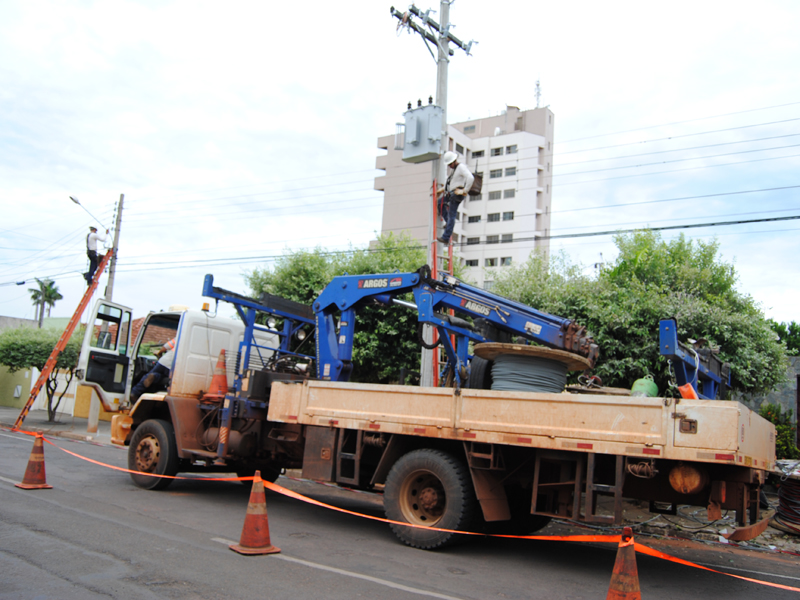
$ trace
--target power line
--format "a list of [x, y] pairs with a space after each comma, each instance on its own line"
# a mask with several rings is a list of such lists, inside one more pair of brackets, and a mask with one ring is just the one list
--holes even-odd
[[560, 167], [596, 162], [609, 161], [646, 156], [703, 149], [717, 147], [771, 140], [798, 136], [800, 133], [790, 134], [745, 140], [740, 140], [715, 144], [709, 144], [684, 148], [639, 153], [613, 157], [605, 157], [567, 163], [558, 163], [553, 165]]
[[626, 179], [636, 177], [643, 177], [653, 175], [660, 175], [719, 167], [734, 166], [745, 164], [798, 157], [800, 154], [795, 154], [786, 156], [755, 159], [730, 163], [726, 163], [696, 167], [691, 167], [683, 169], [676, 169], [664, 171], [619, 176], [600, 179], [581, 181], [576, 182], [558, 183], [559, 187], [616, 180], [621, 179]]
[[[721, 133], [731, 131], [771, 125], [781, 124], [800, 120], [800, 118], [794, 118], [777, 121], [768, 122], [720, 129], [694, 133], [671, 136], [649, 140], [644, 140], [591, 148], [562, 152], [558, 153], [559, 156], [569, 154], [609, 149], [646, 143], [665, 141], [715, 133]], [[550, 157], [554, 156], [551, 153]]]
[[744, 154], [782, 149], [793, 148], [800, 146], [799, 144], [759, 149], [744, 150], [735, 152], [695, 157], [676, 159], [650, 163], [645, 163], [634, 165], [621, 166], [590, 170], [554, 174], [553, 177], [560, 177], [591, 173], [603, 172], [660, 165], [676, 163], [696, 160], [700, 160]]
[[766, 192], [800, 188], [800, 185], [794, 185], [772, 188], [765, 188], [753, 190], [747, 190], [690, 196], [662, 199], [635, 202], [621, 203], [610, 205], [603, 205], [596, 207], [584, 207], [551, 211], [551, 214], [611, 208], [615, 208], [638, 205], [690, 200], [755, 193], [760, 192]]
[[591, 139], [641, 131], [654, 128], [665, 127], [718, 118], [759, 111], [798, 105], [800, 102], [793, 102], [784, 104], [745, 110], [698, 118], [675, 122], [668, 123], [660, 125], [655, 125], [603, 134], [600, 134], [567, 140], [558, 143], [564, 144]]

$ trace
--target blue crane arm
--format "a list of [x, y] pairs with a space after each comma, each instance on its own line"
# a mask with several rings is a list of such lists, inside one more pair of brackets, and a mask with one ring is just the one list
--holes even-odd
[[[590, 335], [572, 320], [551, 315], [472, 286], [450, 276], [442, 280], [431, 278], [427, 265], [416, 272], [373, 275], [345, 275], [334, 278], [312, 305], [317, 321], [317, 377], [346, 382], [352, 370], [353, 338], [357, 311], [367, 303], [398, 304], [417, 310], [419, 322], [436, 326], [458, 383], [467, 371], [469, 341], [480, 342], [497, 341], [503, 334], [536, 342], [551, 347], [566, 350], [585, 357], [593, 364], [598, 356], [598, 349]], [[412, 292], [416, 305], [400, 300], [398, 296]], [[462, 316], [447, 315], [450, 309]], [[456, 338], [454, 345], [449, 338], [450, 334]], [[473, 322], [467, 321], [465, 317], [473, 317]]]
[[[237, 368], [234, 385], [237, 390], [241, 391], [242, 380], [245, 370], [251, 363], [251, 355], [255, 352], [262, 363], [266, 363], [266, 356], [277, 357], [285, 355], [294, 356], [311, 361], [317, 357], [292, 351], [290, 345], [292, 339], [301, 329], [309, 337], [314, 331], [315, 318], [309, 306], [269, 294], [263, 294], [258, 300], [213, 285], [213, 275], [206, 274], [203, 286], [203, 296], [228, 303], [232, 305], [245, 326], [243, 338], [239, 345], [239, 364], [245, 368]], [[256, 316], [260, 311], [283, 319], [283, 327], [279, 330], [256, 323]], [[261, 345], [256, 337], [256, 331], [279, 336], [279, 345], [275, 347]]]
[[675, 379], [678, 387], [690, 383], [700, 399], [724, 399], [730, 386], [730, 367], [728, 363], [723, 363], [712, 351], [710, 347], [697, 344], [689, 346], [680, 342], [677, 335], [677, 322], [673, 319], [662, 319], [659, 324], [659, 330], [660, 354], [669, 360], [674, 372]]

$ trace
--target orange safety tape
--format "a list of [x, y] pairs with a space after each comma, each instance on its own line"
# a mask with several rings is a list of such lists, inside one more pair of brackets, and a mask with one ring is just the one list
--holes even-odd
[[732, 574], [717, 570], [666, 554], [638, 543], [634, 543], [634, 547], [637, 552], [672, 562], [719, 574], [721, 574], [738, 579], [784, 590], [800, 592], [800, 588], [773, 583]]
[[263, 481], [264, 486], [275, 492], [294, 499], [342, 513], [360, 517], [380, 522], [415, 528], [450, 533], [456, 533], [466, 535], [520, 539], [562, 541], [619, 543], [621, 535], [589, 535], [567, 536], [522, 536], [498, 534], [490, 534], [446, 529], [400, 522], [380, 517], [372, 516], [341, 508], [318, 501], [268, 481]]
[[[583, 535], [561, 536], [538, 536], [532, 535], [522, 536], [461, 531], [418, 525], [367, 515], [341, 508], [315, 500], [281, 486], [262, 479], [263, 485], [272, 491], [303, 502], [338, 512], [376, 521], [403, 526], [457, 534], [490, 537], [550, 541], [591, 542], [617, 543], [626, 546], [633, 543], [635, 551], [640, 553], [683, 565], [762, 585], [790, 591], [800, 592], [800, 588], [778, 584], [723, 572], [663, 553], [634, 541], [634, 537], [624, 542], [621, 535]], [[78, 454], [56, 445], [39, 433], [16, 430], [27, 435], [42, 436], [45, 442], [77, 458], [118, 471], [136, 474], [173, 479], [199, 481], [255, 481], [255, 476], [241, 477], [206, 477], [202, 478], [160, 475], [135, 471], [101, 462]]]

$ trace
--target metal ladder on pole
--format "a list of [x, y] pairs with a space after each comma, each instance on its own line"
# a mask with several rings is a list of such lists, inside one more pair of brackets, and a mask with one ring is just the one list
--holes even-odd
[[36, 382], [31, 390], [30, 397], [15, 421], [12, 431], [19, 430], [44, 384], [55, 367], [59, 356], [74, 332], [91, 298], [98, 286], [99, 280], [105, 268], [108, 264], [114, 252], [110, 249], [101, 260], [91, 282], [83, 296], [78, 306], [44, 366]]

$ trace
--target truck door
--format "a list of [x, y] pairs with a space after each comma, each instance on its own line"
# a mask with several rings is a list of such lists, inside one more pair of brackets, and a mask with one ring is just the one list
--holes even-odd
[[117, 412], [129, 392], [129, 387], [131, 320], [131, 308], [100, 299], [96, 303], [89, 320], [82, 346], [78, 366], [79, 385], [89, 385], [96, 392], [106, 411]]

